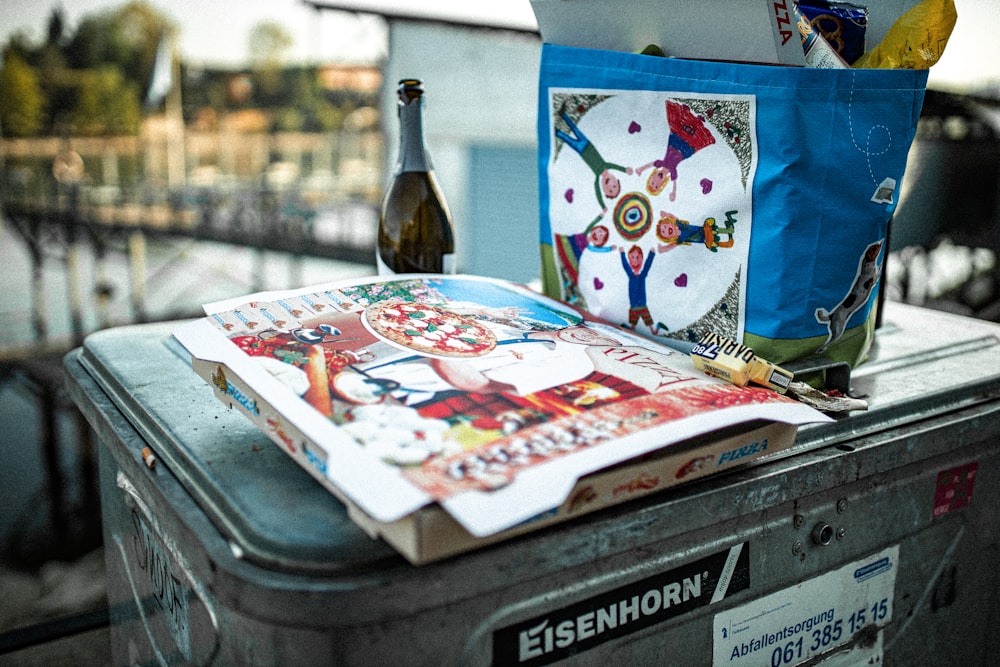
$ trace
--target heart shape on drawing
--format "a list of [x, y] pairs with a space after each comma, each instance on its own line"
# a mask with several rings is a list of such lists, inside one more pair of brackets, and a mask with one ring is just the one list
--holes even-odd
[[641, 126], [637, 122], [633, 120], [630, 124], [628, 130], [629, 134], [634, 134], [641, 131]]
[[603, 289], [604, 285], [604, 284], [599, 278], [595, 277], [593, 280], [593, 282], [595, 290], [599, 290]]
[[569, 204], [573, 202], [574, 190], [570, 188], [566, 190], [564, 195], [566, 200]]
[[702, 189], [703, 194], [707, 194], [712, 191], [713, 183], [711, 180], [707, 178], [703, 178], [700, 182]]
[[688, 277], [686, 273], [682, 273], [676, 277], [674, 281], [675, 286], [683, 288], [687, 286], [688, 281]]

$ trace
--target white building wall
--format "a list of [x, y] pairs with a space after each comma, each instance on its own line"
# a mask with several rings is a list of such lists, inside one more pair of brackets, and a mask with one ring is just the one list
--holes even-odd
[[[503, 243], [509, 252], [522, 254], [530, 246], [533, 260], [538, 259], [537, 202], [532, 218], [503, 219], [504, 202], [537, 200], [537, 175], [530, 180], [536, 190], [524, 192], [524, 178], [512, 179], [510, 191], [500, 188], [501, 196], [493, 207], [497, 215], [473, 220], [469, 198], [470, 176], [490, 171], [490, 165], [471, 164], [473, 147], [522, 148], [526, 151], [537, 151], [536, 129], [538, 74], [541, 45], [539, 37], [510, 31], [466, 28], [402, 21], [390, 22], [388, 58], [384, 66], [384, 86], [382, 101], [388, 181], [398, 153], [398, 124], [396, 120], [396, 87], [400, 78], [420, 78], [425, 84], [424, 132], [434, 166], [455, 221], [458, 271], [523, 280], [523, 275], [507, 276], [490, 261], [488, 267], [473, 249], [485, 243]], [[476, 150], [477, 160], [490, 151]]]

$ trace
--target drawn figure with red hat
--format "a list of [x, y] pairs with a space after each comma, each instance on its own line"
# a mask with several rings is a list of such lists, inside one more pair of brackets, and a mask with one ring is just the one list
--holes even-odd
[[677, 168], [680, 162], [689, 157], [699, 150], [715, 143], [715, 138], [705, 125], [703, 117], [695, 115], [687, 105], [668, 100], [665, 103], [667, 120], [670, 131], [667, 148], [663, 158], [637, 168], [635, 172], [640, 174], [649, 167], [655, 167], [647, 180], [647, 190], [652, 194], [660, 194], [668, 182], [673, 185], [669, 196], [671, 201], [676, 199]]

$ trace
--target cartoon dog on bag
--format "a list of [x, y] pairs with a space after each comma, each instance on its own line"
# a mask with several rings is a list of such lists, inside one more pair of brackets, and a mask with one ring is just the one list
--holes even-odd
[[878, 260], [883, 244], [882, 239], [868, 246], [860, 260], [858, 270], [850, 290], [838, 305], [830, 311], [819, 307], [815, 312], [816, 320], [821, 324], [826, 324], [829, 332], [827, 340], [817, 349], [817, 353], [824, 353], [830, 345], [842, 337], [852, 315], [866, 304], [880, 276], [881, 268]]

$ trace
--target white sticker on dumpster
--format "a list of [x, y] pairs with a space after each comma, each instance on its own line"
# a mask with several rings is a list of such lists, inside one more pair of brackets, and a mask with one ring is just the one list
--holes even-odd
[[893, 597], [899, 549], [897, 545], [866, 558], [736, 608], [719, 613], [714, 618], [713, 664], [719, 666], [770, 665], [774, 667], [797, 665], [836, 648], [852, 644], [853, 659], [862, 658], [859, 651], [869, 653], [858, 664], [867, 664], [869, 657], [878, 658], [882, 651], [881, 629], [891, 621], [893, 610]]

